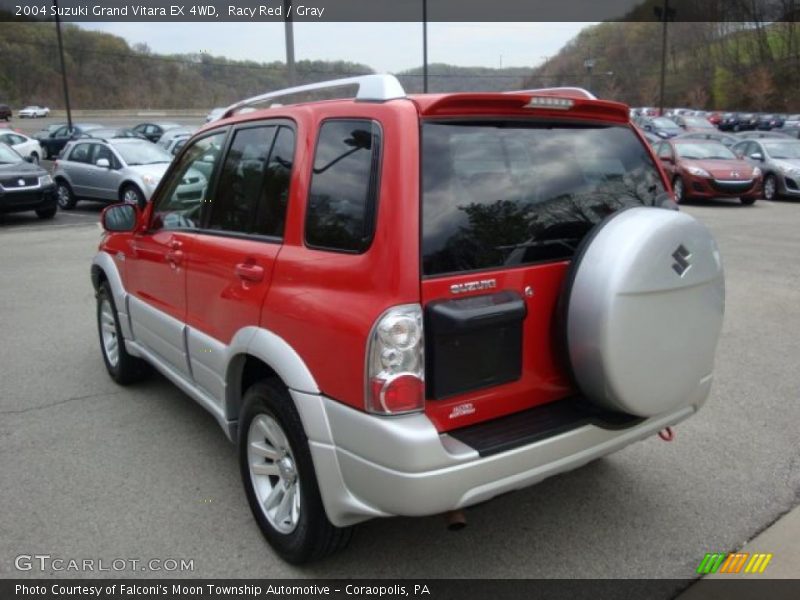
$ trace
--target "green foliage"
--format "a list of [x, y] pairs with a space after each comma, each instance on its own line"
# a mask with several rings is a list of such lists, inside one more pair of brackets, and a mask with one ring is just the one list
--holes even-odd
[[[252, 61], [237, 61], [206, 54], [154, 55], [145, 44], [130, 45], [122, 38], [104, 33], [84, 30], [74, 25], [64, 25], [62, 31], [72, 107], [84, 109], [161, 108], [207, 108], [227, 105], [241, 98], [288, 86], [286, 66], [281, 62], [260, 63]], [[55, 26], [51, 23], [0, 22], [0, 101], [16, 106], [39, 103], [54, 108], [64, 107]], [[300, 84], [373, 72], [368, 66], [344, 61], [304, 61], [296, 62], [296, 83]]]

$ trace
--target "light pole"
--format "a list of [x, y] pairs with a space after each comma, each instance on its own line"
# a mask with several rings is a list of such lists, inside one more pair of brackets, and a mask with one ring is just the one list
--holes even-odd
[[291, 9], [291, 0], [284, 0], [283, 3], [285, 30], [286, 58], [287, 66], [287, 75], [288, 85], [291, 87], [295, 85], [296, 76], [295, 71], [294, 43], [293, 38], [293, 23], [291, 15], [287, 12]]
[[427, 36], [427, 0], [422, 0], [422, 7], [423, 15], [422, 13], [423, 25], [423, 92], [428, 93], [428, 59]]
[[55, 10], [55, 19], [59, 52], [62, 76], [62, 80], [67, 116], [68, 129], [71, 130], [72, 126], [71, 110], [66, 72], [65, 61], [61, 29], [58, 8], [58, 4], [57, 0], [53, 0], [53, 6]]
[[674, 19], [675, 13], [675, 9], [669, 8], [669, 0], [664, 0], [663, 7], [654, 7], [654, 14], [662, 21], [662, 39], [661, 62], [659, 102], [659, 115], [664, 115], [665, 80], [666, 74], [667, 33], [667, 24], [670, 19]]

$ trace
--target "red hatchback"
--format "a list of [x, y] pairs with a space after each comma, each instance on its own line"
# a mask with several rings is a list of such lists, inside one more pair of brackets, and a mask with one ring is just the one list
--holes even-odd
[[677, 202], [689, 199], [707, 199], [720, 197], [731, 198], [739, 198], [744, 205], [752, 205], [760, 195], [762, 187], [762, 173], [760, 169], [737, 157], [730, 149], [715, 141], [677, 139], [667, 142], [663, 142], [656, 146], [655, 150], [671, 180]]

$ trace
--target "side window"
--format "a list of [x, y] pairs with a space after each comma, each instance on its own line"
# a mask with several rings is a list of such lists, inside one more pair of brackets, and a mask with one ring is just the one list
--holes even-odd
[[23, 137], [16, 135], [10, 134], [8, 137], [10, 141], [8, 143], [11, 145], [21, 144], [25, 142], [26, 141]]
[[380, 160], [381, 135], [379, 125], [370, 120], [332, 120], [324, 123], [320, 130], [313, 167], [313, 171], [307, 206], [305, 233], [306, 241], [309, 246], [338, 251], [362, 252], [370, 245], [374, 229], [374, 220]]
[[221, 131], [195, 141], [186, 151], [161, 187], [162, 192], [157, 200], [151, 223], [151, 229], [178, 229], [199, 227], [201, 218], [203, 203], [210, 201], [208, 195], [210, 183], [221, 159], [221, 154], [226, 132]]
[[62, 126], [55, 132], [54, 137], [65, 137], [69, 135], [67, 126]]
[[68, 160], [73, 162], [86, 163], [91, 163], [91, 150], [92, 144], [85, 143], [75, 145], [71, 151]]
[[93, 144], [92, 164], [96, 164], [98, 160], [103, 159], [108, 160], [111, 167], [113, 168], [117, 168], [116, 161], [112, 151], [106, 146], [102, 144]]
[[222, 168], [216, 198], [212, 205], [209, 228], [227, 231], [250, 233], [254, 232], [256, 211], [263, 189], [265, 169], [275, 133], [276, 127], [274, 125], [236, 130]]
[[268, 162], [264, 188], [263, 201], [259, 206], [259, 211], [256, 221], [259, 233], [277, 237], [283, 237], [289, 194], [289, 188], [292, 170], [295, 145], [295, 135], [293, 130], [288, 127], [282, 126], [278, 130]]

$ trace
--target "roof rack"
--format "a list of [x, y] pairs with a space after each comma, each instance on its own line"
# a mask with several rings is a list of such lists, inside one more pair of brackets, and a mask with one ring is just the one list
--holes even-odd
[[367, 75], [339, 79], [293, 87], [263, 94], [240, 101], [226, 108], [221, 118], [227, 118], [241, 108], [273, 99], [310, 91], [329, 89], [333, 89], [346, 86], [359, 86], [355, 96], [355, 100], [369, 102], [380, 102], [407, 97], [405, 91], [395, 76], [387, 74], [371, 74]]
[[596, 101], [597, 97], [586, 89], [578, 87], [552, 87], [550, 88], [544, 88], [524, 90], [516, 90], [504, 92], [508, 94], [520, 93], [531, 94], [556, 95], [560, 95], [573, 98], [582, 98]]

